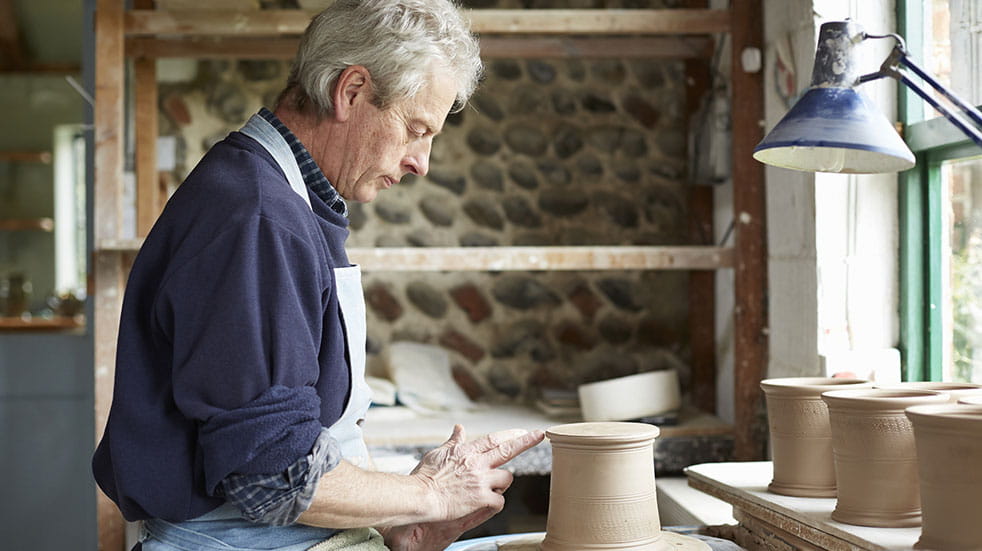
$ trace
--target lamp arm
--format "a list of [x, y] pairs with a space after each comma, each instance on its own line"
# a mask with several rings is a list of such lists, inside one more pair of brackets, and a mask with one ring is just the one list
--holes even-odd
[[[891, 34], [882, 36], [866, 35], [866, 38], [894, 38], [899, 41], [877, 72], [861, 76], [858, 80], [859, 84], [885, 77], [894, 78], [908, 87], [940, 113], [975, 143], [982, 147], [982, 117], [978, 109], [961, 99], [920, 67], [913, 61], [904, 47], [903, 41], [899, 36]], [[966, 120], [959, 111], [954, 111], [940, 102], [922, 86], [911, 79], [902, 68], [907, 68], [962, 111], [971, 120]]]

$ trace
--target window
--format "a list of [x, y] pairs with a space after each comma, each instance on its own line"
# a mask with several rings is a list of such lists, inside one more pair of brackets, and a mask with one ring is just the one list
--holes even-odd
[[[901, 336], [906, 380], [982, 381], [982, 150], [911, 92], [901, 86], [900, 106], [908, 143], [917, 157], [917, 166], [900, 177], [901, 230]], [[982, 103], [982, 74], [969, 68], [979, 67], [982, 41], [982, 3], [974, 0], [900, 0], [898, 20], [913, 58], [962, 98], [975, 105]]]

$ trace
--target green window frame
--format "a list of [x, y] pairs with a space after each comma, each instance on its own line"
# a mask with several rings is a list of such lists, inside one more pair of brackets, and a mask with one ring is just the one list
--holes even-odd
[[[942, 377], [942, 316], [941, 305], [943, 288], [942, 273], [942, 195], [941, 166], [946, 161], [976, 157], [980, 154], [979, 148], [942, 116], [924, 121], [924, 101], [901, 84], [898, 88], [900, 120], [904, 123], [906, 142], [917, 158], [915, 167], [899, 175], [898, 188], [899, 195], [900, 293], [900, 347], [902, 355], [903, 379], [909, 381], [940, 381]], [[920, 62], [924, 48], [922, 0], [897, 0], [899, 30], [915, 59]]]

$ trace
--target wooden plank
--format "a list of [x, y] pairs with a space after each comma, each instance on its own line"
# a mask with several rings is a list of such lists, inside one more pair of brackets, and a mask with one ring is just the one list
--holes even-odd
[[200, 0], [156, 0], [149, 6], [138, 6], [142, 8], [152, 8], [154, 3], [157, 10], [256, 10], [260, 8], [259, 0], [209, 0], [205, 3]]
[[153, 58], [185, 58], [202, 59], [206, 58], [261, 59], [291, 59], [295, 56], [299, 41], [299, 37], [269, 37], [265, 38], [245, 37], [194, 37], [184, 38], [127, 37], [126, 42], [126, 56]]
[[[672, 247], [651, 247], [633, 246], [584, 247], [460, 247], [350, 248], [347, 253], [352, 262], [361, 266], [364, 271], [385, 271], [389, 272], [412, 271], [510, 271], [575, 270], [708, 270], [733, 267], [733, 249], [712, 246]], [[139, 239], [114, 239], [99, 241], [98, 250], [137, 252], [143, 241]]]
[[16, 162], [37, 163], [50, 164], [52, 161], [52, 153], [49, 151], [0, 151], [0, 162]]
[[[123, 18], [124, 2], [120, 0], [97, 0], [95, 8], [95, 91], [94, 124], [95, 160], [94, 175], [94, 232], [96, 240], [118, 237], [122, 215], [123, 122], [124, 88]], [[93, 271], [95, 371], [94, 389], [95, 439], [99, 439], [103, 433], [111, 402], [115, 355], [115, 340], [123, 277], [118, 254], [99, 254], [94, 254]], [[125, 542], [123, 520], [116, 506], [103, 494], [97, 491], [97, 516], [99, 549], [103, 551], [121, 551]]]
[[[705, 270], [689, 271], [689, 328], [691, 375], [691, 397], [693, 406], [708, 412], [716, 412], [716, 378], [715, 291], [716, 272]], [[714, 198], [713, 187], [704, 185], [689, 185], [688, 192], [689, 243], [700, 245], [712, 245], [714, 241], [713, 214]], [[708, 59], [686, 59], [685, 64], [686, 104], [687, 121], [700, 113], [711, 87], [710, 65]], [[687, 8], [705, 8], [708, 4], [707, 0], [685, 0], [683, 6]], [[709, 54], [706, 58], [711, 57], [714, 42], [710, 41]], [[695, 153], [689, 150], [688, 155], [691, 159]], [[693, 143], [691, 135], [688, 143]]]
[[19, 25], [13, 0], [0, 0], [0, 67], [7, 69], [18, 69], [23, 67], [27, 64], [19, 29]]
[[156, 79], [156, 59], [138, 58], [133, 61], [134, 69], [135, 157], [136, 187], [136, 231], [138, 236], [146, 236], [160, 212], [160, 204], [157, 168], [156, 144], [158, 136], [158, 91]]
[[33, 331], [60, 331], [78, 329], [84, 327], [85, 321], [83, 316], [67, 317], [69, 316], [60, 316], [58, 317], [47, 318], [33, 317], [29, 318], [13, 317], [0, 317], [0, 330]]
[[163, 11], [134, 9], [126, 12], [124, 19], [127, 36], [175, 35], [184, 37], [205, 36], [239, 36], [244, 37], [301, 35], [314, 13], [298, 10], [225, 11], [219, 10], [201, 10]]
[[[728, 32], [730, 21], [729, 10], [646, 9], [632, 10], [570, 10], [562, 9], [540, 10], [525, 10], [495, 9], [468, 11], [473, 31], [482, 34], [549, 34], [654, 35], [709, 34]], [[153, 10], [129, 10], [125, 16], [126, 36], [178, 35], [183, 36], [300, 36], [315, 12], [296, 10], [225, 11], [211, 10], [157, 11]]]
[[495, 271], [578, 270], [711, 269], [730, 264], [729, 250], [715, 247], [465, 247], [461, 248], [384, 248], [352, 249], [347, 252], [353, 263], [360, 264], [365, 271]]
[[[713, 41], [709, 38], [672, 36], [654, 37], [581, 37], [573, 38], [551, 37], [512, 37], [488, 36], [481, 39], [481, 53], [484, 58], [560, 58], [601, 59], [606, 58], [695, 59], [711, 57]], [[286, 37], [255, 38], [251, 37], [207, 37], [173, 38], [129, 37], [126, 41], [126, 53], [131, 57], [166, 58], [170, 57], [185, 58], [293, 59], [300, 38]]]
[[712, 39], [704, 37], [663, 36], [649, 37], [578, 37], [574, 38], [548, 37], [533, 38], [529, 37], [514, 37], [484, 36], [480, 40], [482, 57], [489, 58], [558, 58], [601, 59], [608, 58], [679, 59], [707, 58], [712, 55]]
[[730, 19], [728, 10], [658, 9], [628, 10], [620, 9], [579, 10], [571, 9], [514, 10], [499, 9], [469, 11], [473, 31], [482, 34], [639, 34], [643, 35], [662, 34], [708, 34], [728, 32]]
[[733, 18], [731, 39], [732, 49], [732, 167], [734, 219], [736, 224], [734, 286], [734, 389], [735, 427], [734, 460], [757, 460], [766, 457], [767, 430], [762, 395], [758, 384], [766, 372], [768, 359], [767, 312], [767, 256], [764, 166], [752, 159], [752, 149], [763, 138], [763, 71], [751, 73], [742, 70], [741, 53], [748, 48], [756, 48], [763, 53], [762, 6], [758, 0], [733, 0], [731, 7]]
[[22, 219], [0, 219], [0, 231], [38, 231], [51, 232], [54, 228], [54, 220], [51, 218], [46, 218]]
[[[895, 528], [884, 528], [854, 525], [834, 521], [829, 517], [836, 506], [836, 498], [810, 498], [779, 495], [766, 491], [773, 475], [772, 462], [733, 462], [705, 463], [688, 467], [685, 472], [690, 486], [733, 505], [735, 519], [749, 515], [781, 532], [790, 534], [820, 549], [840, 551], [878, 551], [911, 549], [920, 535], [921, 527]], [[740, 526], [748, 524], [743, 519]]]

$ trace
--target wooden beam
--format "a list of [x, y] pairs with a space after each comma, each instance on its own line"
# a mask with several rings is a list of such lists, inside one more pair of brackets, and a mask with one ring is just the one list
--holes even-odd
[[[647, 9], [641, 10], [568, 10], [560, 9], [538, 10], [473, 10], [468, 12], [474, 33], [488, 34], [668, 35], [725, 33], [729, 31], [730, 17], [728, 10]], [[296, 10], [260, 10], [231, 12], [214, 10], [159, 11], [155, 10], [131, 10], [125, 13], [126, 36], [145, 36], [176, 35], [188, 37], [197, 36], [230, 36], [251, 37], [300, 36], [315, 12]]]
[[590, 59], [619, 58], [678, 59], [709, 58], [712, 54], [713, 42], [711, 38], [703, 37], [662, 36], [650, 37], [547, 37], [543, 38], [521, 37], [481, 36], [481, 57], [490, 58], [569, 58]]
[[43, 218], [19, 219], [0, 219], [0, 231], [38, 231], [51, 232], [54, 228], [54, 219], [45, 217]]
[[299, 42], [298, 37], [270, 37], [266, 38], [246, 37], [196, 37], [185, 38], [127, 37], [126, 42], [126, 53], [128, 57], [163, 58], [191, 58], [195, 59], [216, 58], [249, 59], [255, 60], [266, 59], [291, 59], [295, 56]]
[[19, 25], [13, 0], [0, 0], [0, 67], [7, 69], [22, 69], [27, 62], [23, 47], [19, 29]]
[[254, 37], [297, 36], [301, 35], [314, 13], [298, 10], [258, 10], [242, 11], [202, 10], [166, 11], [133, 9], [126, 12], [124, 20], [127, 36], [175, 35], [185, 37], [206, 36], [227, 36]]
[[[419, 247], [350, 248], [347, 253], [352, 262], [361, 266], [364, 271], [526, 271], [549, 270], [660, 270], [667, 269], [688, 270], [693, 269], [708, 270], [733, 267], [733, 250], [728, 248], [705, 246], [680, 247], [644, 246], [615, 246], [609, 247], [572, 246], [568, 247]], [[114, 239], [100, 241], [99, 248], [106, 251], [136, 252], [142, 244], [142, 239]]]
[[[663, 36], [659, 37], [521, 37], [485, 36], [481, 39], [481, 53], [483, 58], [595, 58], [702, 59], [712, 57], [713, 40], [706, 37]], [[293, 59], [300, 38], [286, 37], [255, 38], [251, 37], [208, 37], [176, 38], [130, 37], [126, 39], [126, 52], [128, 57], [165, 58], [172, 57], [183, 58]]]
[[476, 271], [599, 270], [712, 269], [731, 265], [730, 249], [711, 247], [559, 247], [474, 247], [452, 248], [357, 248], [349, 250], [349, 258], [367, 271]]
[[469, 12], [473, 31], [482, 34], [633, 34], [648, 35], [671, 34], [708, 34], [728, 32], [730, 19], [729, 10], [651, 9], [636, 10], [614, 9], [580, 10], [574, 9], [510, 10], [506, 9], [490, 9], [486, 10], [473, 10]]
[[49, 151], [0, 151], [0, 162], [24, 162], [50, 164], [52, 161], [52, 153]]
[[[123, 0], [97, 0], [95, 7], [95, 90], [94, 123], [95, 162], [94, 173], [94, 230], [96, 242], [118, 237], [120, 231], [119, 222], [122, 218], [123, 127], [124, 81], [123, 18], [124, 4]], [[116, 334], [122, 297], [121, 289], [125, 280], [119, 254], [95, 250], [93, 263], [94, 285], [94, 393], [95, 439], [102, 437], [111, 404], [114, 374]], [[99, 549], [103, 551], [122, 551], [125, 541], [123, 520], [116, 506], [101, 492], [97, 491], [97, 514]]]
[[768, 364], [767, 303], [767, 257], [764, 167], [752, 158], [753, 147], [763, 138], [763, 71], [748, 72], [743, 69], [742, 54], [748, 47], [763, 52], [762, 6], [758, 0], [733, 0], [731, 78], [732, 100], [732, 167], [735, 232], [734, 379], [735, 433], [734, 459], [740, 461], [761, 460], [766, 457], [767, 428], [764, 415], [763, 397], [759, 387]]
[[158, 136], [158, 91], [156, 77], [156, 59], [139, 58], [134, 60], [135, 165], [136, 179], [136, 233], [141, 237], [147, 234], [160, 213], [159, 187], [157, 169], [156, 143]]
[[[716, 310], [716, 271], [694, 270], [689, 272], [689, 329], [691, 376], [691, 393], [692, 405], [701, 410], [711, 413], [716, 413], [716, 385], [717, 381], [715, 316]], [[706, 185], [689, 185], [688, 192], [689, 243], [700, 245], [714, 245], [713, 213], [714, 199], [714, 187]], [[702, 59], [686, 59], [685, 64], [686, 120], [692, 120], [702, 112], [712, 87], [710, 55]], [[705, 8], [708, 4], [708, 0], [685, 0], [683, 5], [687, 8]], [[696, 154], [690, 149], [687, 154], [690, 159]], [[691, 135], [688, 144], [695, 143]]]

